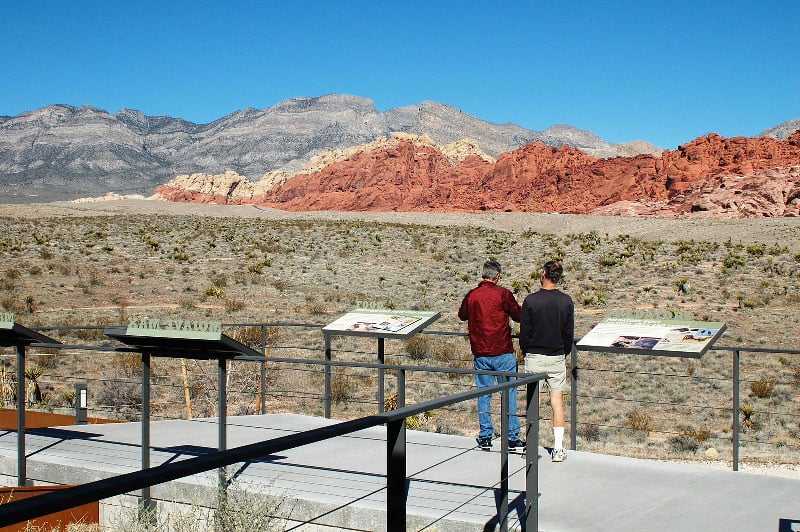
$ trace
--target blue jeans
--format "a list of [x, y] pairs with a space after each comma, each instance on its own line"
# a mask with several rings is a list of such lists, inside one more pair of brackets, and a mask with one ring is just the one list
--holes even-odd
[[[474, 358], [474, 369], [479, 370], [484, 370], [510, 372], [517, 372], [517, 359], [513, 352], [495, 356], [480, 356]], [[478, 438], [491, 438], [494, 433], [491, 414], [491, 394], [478, 396], [478, 417], [480, 430]], [[517, 399], [516, 394], [516, 388], [510, 388], [509, 393], [509, 440], [519, 440], [520, 422], [516, 414]], [[503, 378], [500, 376], [476, 374], [475, 381], [478, 388], [488, 387], [503, 382]], [[509, 380], [516, 380], [512, 376]]]

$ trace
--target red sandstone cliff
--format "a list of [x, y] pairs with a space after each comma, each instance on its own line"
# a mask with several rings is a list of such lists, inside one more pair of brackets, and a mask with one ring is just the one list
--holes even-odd
[[216, 176], [182, 176], [158, 188], [155, 196], [171, 201], [256, 204], [287, 210], [411, 211], [471, 211], [494, 210], [532, 212], [596, 213], [661, 216], [709, 216], [718, 217], [797, 216], [800, 208], [800, 130], [783, 142], [770, 138], [725, 138], [712, 133], [656, 157], [645, 155], [598, 160], [570, 147], [553, 148], [536, 142], [500, 156], [495, 162], [477, 152], [462, 152], [459, 157], [449, 156], [432, 143], [406, 137], [356, 150], [317, 169], [292, 176], [270, 176], [255, 184], [232, 172]]

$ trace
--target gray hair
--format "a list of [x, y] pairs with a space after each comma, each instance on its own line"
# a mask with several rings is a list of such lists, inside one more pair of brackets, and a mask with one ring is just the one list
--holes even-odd
[[482, 278], [485, 279], [495, 279], [500, 275], [501, 271], [501, 266], [499, 262], [495, 260], [489, 260], [484, 263], [483, 267]]

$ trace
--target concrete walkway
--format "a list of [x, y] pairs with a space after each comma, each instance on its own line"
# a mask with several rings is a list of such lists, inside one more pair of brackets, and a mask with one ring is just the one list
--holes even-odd
[[[539, 449], [539, 529], [545, 531], [779, 531], [800, 530], [800, 480], [713, 469], [705, 467], [617, 457], [572, 451], [565, 463], [553, 464], [543, 449]], [[335, 439], [305, 446], [240, 466], [235, 473], [237, 483], [249, 490], [272, 493], [286, 500], [297, 523], [295, 530], [321, 530], [321, 525], [362, 530], [385, 530], [385, 428], [377, 427]], [[409, 477], [407, 529], [435, 531], [477, 531], [495, 528], [498, 504], [495, 495], [500, 473], [500, 453], [479, 451], [468, 437], [408, 431], [407, 469]], [[140, 423], [123, 423], [29, 430], [26, 440], [28, 478], [36, 483], [78, 484], [141, 468]], [[154, 421], [151, 428], [152, 466], [217, 450], [217, 419]], [[336, 421], [292, 414], [228, 417], [228, 448], [324, 426]], [[153, 497], [179, 501], [215, 486], [215, 471], [153, 488]], [[518, 529], [524, 506], [524, 458], [513, 454], [509, 460], [512, 517], [510, 529]], [[0, 474], [8, 485], [15, 485], [16, 463], [16, 432], [0, 432]]]

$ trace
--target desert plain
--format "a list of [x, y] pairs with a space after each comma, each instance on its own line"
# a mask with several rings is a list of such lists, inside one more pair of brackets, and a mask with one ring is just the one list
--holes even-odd
[[[124, 324], [129, 318], [176, 316], [235, 324], [268, 323], [270, 355], [319, 357], [322, 326], [365, 302], [393, 309], [435, 310], [442, 314], [430, 331], [463, 334], [467, 328], [455, 316], [462, 297], [478, 283], [481, 263], [495, 257], [504, 267], [502, 280], [520, 299], [538, 287], [538, 267], [550, 258], [563, 259], [566, 277], [562, 289], [573, 297], [576, 307], [576, 338], [583, 336], [613, 308], [687, 312], [698, 321], [725, 322], [727, 330], [717, 346], [742, 346], [743, 461], [797, 465], [800, 460], [800, 355], [788, 351], [800, 348], [800, 218], [713, 220], [496, 212], [468, 213], [398, 212], [287, 212], [259, 207], [188, 204], [128, 199], [124, 200], [0, 206], [4, 230], [0, 242], [4, 260], [0, 273], [0, 305], [26, 327], [101, 327]], [[578, 444], [581, 449], [655, 458], [723, 461], [731, 458], [731, 353], [721, 349], [698, 359], [581, 354]], [[136, 361], [81, 353], [44, 353], [37, 367], [38, 407], [68, 410], [74, 380], [89, 378], [97, 416], [136, 418]], [[242, 397], [233, 401], [233, 414], [301, 407], [317, 414], [319, 375], [270, 368], [267, 406], [257, 402], [257, 371], [249, 366], [230, 378]], [[158, 416], [214, 415], [213, 370], [193, 361], [181, 382], [181, 366], [165, 363], [158, 377], [165, 387], [156, 397]], [[463, 335], [429, 336], [387, 347], [387, 361], [469, 368], [471, 356]], [[352, 417], [374, 408], [374, 375], [342, 373], [338, 378], [336, 417]], [[437, 412], [415, 422], [421, 430], [472, 434], [472, 411]], [[419, 400], [472, 385], [469, 380], [430, 374], [420, 379], [409, 400]], [[66, 343], [108, 344], [97, 329], [86, 332], [51, 331]], [[374, 360], [374, 345], [343, 341], [334, 347], [361, 360]], [[230, 334], [254, 345], [260, 338], [252, 326], [231, 326]], [[9, 350], [3, 357], [4, 387], [12, 374], [13, 358]]]

